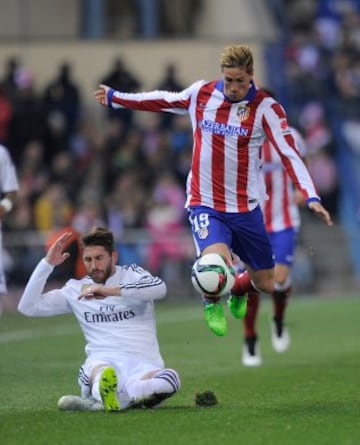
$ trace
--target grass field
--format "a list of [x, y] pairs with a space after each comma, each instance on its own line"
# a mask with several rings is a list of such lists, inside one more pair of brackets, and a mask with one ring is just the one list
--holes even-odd
[[[182, 381], [181, 391], [159, 409], [126, 411], [118, 414], [107, 414], [100, 412], [59, 412], [55, 404], [62, 394], [78, 393], [76, 380], [78, 368], [83, 360], [83, 339], [73, 318], [68, 316], [46, 319], [31, 319], [15, 314], [5, 314], [0, 320], [0, 441], [2, 445], [60, 445], [137, 444], [176, 445], [180, 444], [195, 445], [211, 444], [234, 445], [240, 444], [255, 445], [354, 445], [360, 443], [360, 297], [353, 297], [324, 298], [294, 297], [288, 310], [288, 323], [293, 341], [291, 350], [284, 354], [277, 354], [271, 350], [268, 326], [270, 303], [266, 298], [262, 305], [259, 326], [264, 364], [261, 368], [249, 369], [241, 366], [240, 359], [242, 332], [241, 323], [229, 317], [229, 334], [223, 338], [217, 338], [206, 329], [199, 303], [185, 301], [177, 305], [171, 300], [157, 304], [158, 331], [162, 352], [167, 365], [179, 370]], [[214, 407], [196, 407], [194, 403], [195, 394], [208, 390], [214, 391], [220, 403]]]

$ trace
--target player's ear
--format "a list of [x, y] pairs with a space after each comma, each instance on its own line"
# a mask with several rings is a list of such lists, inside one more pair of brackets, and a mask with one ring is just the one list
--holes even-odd
[[119, 256], [117, 251], [113, 251], [112, 254], [112, 260], [115, 265], [118, 261]]

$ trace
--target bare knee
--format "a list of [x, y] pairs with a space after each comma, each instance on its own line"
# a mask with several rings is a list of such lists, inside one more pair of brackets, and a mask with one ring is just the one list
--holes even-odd
[[266, 281], [262, 281], [260, 284], [254, 283], [256, 287], [260, 292], [270, 294], [274, 291], [274, 280], [268, 280]]
[[275, 266], [275, 282], [279, 284], [280, 285], [286, 285], [284, 284], [288, 282], [288, 280], [290, 274], [290, 270], [288, 266], [286, 265], [280, 265], [280, 264]]
[[273, 268], [268, 270], [253, 271], [250, 275], [253, 282], [258, 291], [265, 293], [270, 294], [274, 291], [274, 283], [275, 285], [274, 276], [274, 272]]

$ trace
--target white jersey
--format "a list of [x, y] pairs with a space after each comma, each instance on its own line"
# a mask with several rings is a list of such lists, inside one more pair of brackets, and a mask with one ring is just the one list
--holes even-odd
[[[263, 205], [263, 210], [267, 232], [276, 232], [291, 228], [299, 229], [300, 224], [300, 214], [298, 206], [295, 202], [294, 197], [294, 186], [289, 176], [286, 172], [281, 161], [279, 154], [269, 140], [266, 140], [262, 148], [263, 169], [265, 181], [265, 185], [268, 198]], [[291, 126], [291, 131], [297, 146], [302, 157], [304, 158], [306, 154], [306, 148], [305, 141], [296, 129]]]
[[247, 212], [259, 205], [265, 198], [262, 185], [263, 180], [261, 170], [261, 147], [265, 139], [269, 139], [279, 154], [285, 169], [298, 189], [302, 191], [305, 198], [319, 198], [312, 180], [301, 158], [289, 128], [285, 111], [282, 106], [262, 90], [258, 90], [253, 83], [245, 98], [239, 102], [231, 102], [223, 95], [223, 80], [207, 82], [202, 80], [195, 83], [183, 91], [176, 93], [164, 91], [156, 91], [141, 93], [123, 93], [111, 89], [108, 93], [108, 104], [114, 108], [128, 108], [137, 110], [157, 112], [165, 111], [180, 114], [189, 114], [193, 131], [193, 150], [192, 163], [187, 182], [187, 197], [186, 206], [206, 206], [222, 212]]
[[8, 150], [4, 146], [0, 144], [0, 190], [2, 193], [6, 193], [19, 190], [19, 186], [17, 177], [15, 167], [9, 154]]
[[85, 351], [88, 358], [105, 359], [116, 356], [119, 361], [123, 357], [129, 358], [134, 357], [162, 368], [164, 363], [160, 353], [157, 339], [153, 300], [164, 298], [166, 294], [166, 285], [160, 278], [154, 277], [148, 272], [136, 265], [126, 266], [116, 266], [116, 272], [106, 281], [105, 286], [121, 286], [121, 296], [108, 297], [104, 299], [78, 299], [82, 289], [94, 283], [90, 277], [85, 277], [79, 280], [71, 279], [61, 288], [43, 293], [46, 282], [54, 267], [48, 263], [46, 259], [42, 259], [35, 269], [30, 278], [19, 303], [18, 310], [25, 315], [45, 317], [69, 313], [73, 313], [78, 321], [86, 341]]
[[[13, 163], [8, 151], [7, 148], [0, 144], [0, 193], [2, 194], [10, 192], [14, 192], [19, 190], [18, 180], [14, 164]], [[2, 243], [1, 220], [0, 221], [0, 294], [6, 294], [7, 290], [4, 269], [3, 260]]]

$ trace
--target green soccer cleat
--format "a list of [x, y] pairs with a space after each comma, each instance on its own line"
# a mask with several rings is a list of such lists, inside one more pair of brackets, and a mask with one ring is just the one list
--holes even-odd
[[227, 332], [227, 323], [224, 312], [223, 305], [220, 303], [209, 303], [204, 305], [205, 319], [207, 324], [210, 329], [215, 335], [220, 336], [224, 336]]
[[120, 411], [121, 408], [117, 396], [117, 376], [115, 371], [113, 367], [108, 367], [103, 370], [100, 378], [99, 385], [100, 393], [104, 408], [105, 411], [108, 412]]
[[246, 295], [244, 296], [237, 296], [231, 295], [228, 300], [228, 306], [231, 313], [234, 317], [238, 319], [242, 319], [245, 317], [247, 310], [247, 301], [248, 297]]

